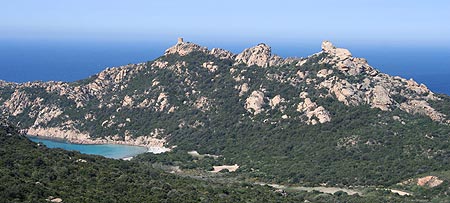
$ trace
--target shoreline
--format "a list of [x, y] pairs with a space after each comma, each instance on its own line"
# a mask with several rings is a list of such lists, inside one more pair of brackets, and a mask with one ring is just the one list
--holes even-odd
[[106, 141], [105, 143], [101, 142], [95, 142], [96, 140], [90, 140], [94, 142], [82, 142], [85, 140], [79, 141], [75, 140], [71, 140], [63, 138], [50, 136], [36, 135], [25, 134], [26, 137], [33, 137], [38, 138], [60, 142], [72, 144], [87, 145], [105, 145], [109, 144], [116, 145], [123, 145], [139, 147], [143, 147], [148, 149], [150, 147], [143, 145], [124, 144], [122, 144], [116, 143], [105, 140]]
[[[83, 154], [90, 154], [102, 156], [106, 158], [125, 160], [129, 160], [133, 159], [137, 155], [149, 152], [148, 148], [147, 147], [131, 145], [113, 144], [80, 144], [71, 142], [65, 139], [46, 136], [42, 136], [24, 135], [26, 137], [31, 141], [35, 143], [44, 142], [43, 146], [44, 145], [49, 148], [60, 148], [66, 150], [74, 150], [79, 152]], [[100, 146], [116, 146], [113, 148], [120, 147], [128, 147], [139, 148], [135, 150], [137, 151], [131, 150], [132, 149], [126, 151], [130, 152], [133, 151], [133, 153], [125, 154], [125, 155], [119, 152], [108, 155], [103, 154], [93, 153], [86, 152], [82, 150], [66, 148], [62, 146], [50, 146], [45, 143], [45, 141], [70, 145], [72, 146], [74, 145], [83, 146], [95, 146], [93, 147]], [[39, 140], [32, 140], [33, 138]]]
[[[140, 144], [127, 143], [126, 141], [120, 141], [101, 139], [103, 140], [97, 140], [99, 139], [94, 140], [88, 139], [90, 140], [69, 139], [53, 136], [35, 135], [29, 134], [25, 134], [26, 137], [32, 137], [37, 138], [54, 141], [59, 142], [72, 144], [87, 145], [121, 145], [137, 147], [142, 147], [146, 149], [145, 153], [146, 152], [151, 153], [158, 154], [170, 151], [172, 150], [170, 148], [155, 146]], [[125, 158], [132, 158], [135, 156], [130, 156], [132, 157], [122, 157]]]

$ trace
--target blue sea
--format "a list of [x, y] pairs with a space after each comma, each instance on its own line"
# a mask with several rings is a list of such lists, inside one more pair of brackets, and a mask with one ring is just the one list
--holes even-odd
[[[0, 40], [0, 80], [22, 82], [39, 80], [44, 81], [54, 80], [61, 81], [74, 81], [88, 77], [99, 72], [107, 67], [111, 67], [152, 60], [163, 54], [166, 49], [176, 42], [134, 42], [76, 41], [45, 41], [28, 40], [16, 41]], [[450, 94], [450, 47], [414, 46], [410, 45], [404, 46], [391, 46], [350, 44], [352, 45], [339, 44], [339, 47], [344, 47], [350, 50], [354, 56], [366, 58], [371, 66], [391, 75], [397, 75], [408, 79], [412, 78], [420, 83], [426, 84], [433, 92]], [[286, 57], [292, 56], [304, 57], [319, 51], [321, 41], [316, 43], [291, 44], [283, 43], [268, 43], [272, 48], [273, 53]], [[224, 48], [236, 53], [255, 44], [238, 44], [226, 43], [222, 44], [212, 43], [198, 43], [211, 48], [216, 47]]]
[[36, 137], [27, 137], [31, 140], [38, 143], [40, 142], [50, 148], [61, 148], [67, 150], [71, 150], [78, 151], [85, 154], [91, 154], [104, 156], [104, 157], [117, 159], [135, 156], [135, 155], [147, 152], [147, 148], [143, 147], [135, 146], [122, 145], [110, 144], [95, 145], [75, 144], [70, 143], [62, 141], [56, 140], [45, 139]]

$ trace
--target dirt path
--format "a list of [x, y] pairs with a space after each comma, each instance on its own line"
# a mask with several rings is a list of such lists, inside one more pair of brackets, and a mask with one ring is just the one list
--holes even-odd
[[[321, 187], [323, 186], [313, 187], [293, 186], [293, 187], [275, 184], [271, 184], [259, 183], [257, 184], [263, 185], [267, 185], [277, 189], [282, 189], [288, 191], [306, 191], [308, 192], [317, 191], [330, 194], [334, 194], [336, 192], [341, 191], [345, 192], [349, 195], [357, 194], [359, 195], [363, 195], [363, 192], [357, 189], [353, 189], [334, 187]], [[408, 192], [394, 189], [384, 189], [378, 188], [376, 189], [382, 190], [386, 190], [397, 194], [401, 196], [411, 196], [412, 194]]]
[[351, 189], [334, 187], [305, 187], [301, 186], [291, 187], [282, 185], [274, 184], [266, 184], [277, 189], [282, 189], [287, 191], [291, 190], [292, 191], [309, 191], [307, 192], [317, 191], [330, 194], [334, 194], [336, 192], [341, 191], [345, 192], [350, 195], [357, 194], [361, 195], [364, 194], [360, 191], [355, 189]]

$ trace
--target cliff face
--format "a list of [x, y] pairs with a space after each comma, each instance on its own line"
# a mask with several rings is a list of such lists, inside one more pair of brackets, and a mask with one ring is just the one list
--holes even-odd
[[255, 122], [274, 124], [287, 121], [308, 125], [317, 125], [333, 121], [335, 110], [324, 102], [330, 99], [341, 103], [349, 107], [364, 105], [387, 112], [399, 110], [412, 115], [421, 115], [443, 124], [450, 123], [448, 112], [443, 112], [434, 108], [430, 103], [444, 103], [449, 101], [430, 91], [425, 85], [409, 80], [384, 74], [369, 65], [365, 59], [353, 57], [348, 49], [336, 48], [331, 42], [323, 41], [322, 51], [305, 58], [293, 59], [284, 59], [271, 53], [271, 48], [265, 44], [259, 44], [236, 55], [228, 51], [216, 48], [211, 50], [192, 43], [181, 42], [166, 50], [163, 56], [151, 62], [109, 68], [87, 79], [71, 83], [61, 82], [30, 82], [18, 84], [0, 81], [0, 110], [30, 134], [58, 137], [81, 143], [122, 143], [149, 146], [164, 146], [173, 133], [188, 128], [201, 128], [210, 125], [212, 117], [223, 114], [242, 120], [249, 119]]

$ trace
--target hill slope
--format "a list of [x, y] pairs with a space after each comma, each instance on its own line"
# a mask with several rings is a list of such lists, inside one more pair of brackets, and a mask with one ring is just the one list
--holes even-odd
[[322, 42], [322, 51], [305, 58], [282, 58], [272, 54], [269, 46], [260, 44], [237, 54], [221, 49], [211, 49], [187, 42], [181, 42], [168, 49], [163, 56], [148, 62], [107, 69], [87, 79], [71, 83], [59, 82], [30, 82], [21, 84], [0, 82], [0, 109], [27, 134], [64, 138], [77, 143], [122, 143], [138, 145], [175, 147], [174, 152], [191, 150], [224, 156], [228, 164], [238, 164], [241, 172], [261, 180], [268, 181], [300, 184], [361, 185], [391, 185], [418, 174], [432, 171], [449, 169], [450, 148], [448, 144], [450, 101], [448, 96], [435, 94], [415, 81], [387, 75], [370, 66], [365, 59], [353, 57], [348, 50], [334, 47], [329, 41]]
[[226, 185], [175, 176], [153, 168], [145, 164], [141, 163], [109, 159], [98, 156], [84, 155], [73, 151], [69, 152], [61, 149], [49, 149], [42, 145], [34, 143], [22, 136], [12, 127], [0, 119], [0, 181], [0, 202], [51, 202], [57, 202], [61, 200], [65, 202], [232, 202], [245, 201], [249, 202], [274, 201], [295, 201], [287, 197], [284, 197], [266, 187], [256, 186], [248, 184], [230, 184]]

